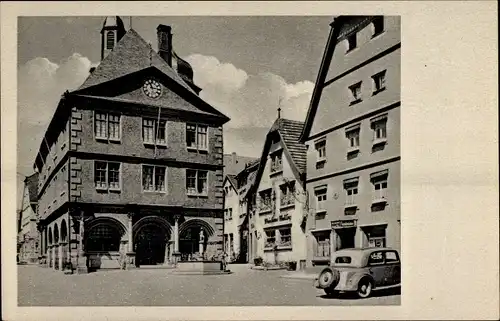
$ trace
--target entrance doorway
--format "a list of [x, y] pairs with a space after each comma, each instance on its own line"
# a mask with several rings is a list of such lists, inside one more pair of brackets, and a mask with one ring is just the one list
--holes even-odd
[[169, 236], [163, 228], [157, 224], [153, 223], [148, 223], [140, 228], [137, 234], [135, 242], [136, 248], [136, 261], [138, 265], [156, 265], [165, 263], [165, 257], [167, 242]]
[[336, 249], [337, 250], [349, 248], [354, 248], [355, 246], [355, 240], [356, 228], [342, 228], [340, 229], [336, 229], [335, 231], [337, 236]]

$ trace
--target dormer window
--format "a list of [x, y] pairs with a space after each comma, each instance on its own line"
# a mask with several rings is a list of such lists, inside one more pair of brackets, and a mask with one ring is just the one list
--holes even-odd
[[278, 151], [271, 155], [271, 172], [272, 174], [280, 172], [283, 170], [282, 161], [282, 151]]
[[113, 49], [115, 42], [115, 35], [113, 31], [108, 31], [106, 35], [106, 48], [109, 49]]
[[372, 21], [373, 27], [373, 37], [375, 37], [384, 32], [384, 20], [383, 16], [378, 16]]
[[353, 50], [357, 47], [357, 35], [355, 32], [347, 37], [348, 47], [347, 53]]

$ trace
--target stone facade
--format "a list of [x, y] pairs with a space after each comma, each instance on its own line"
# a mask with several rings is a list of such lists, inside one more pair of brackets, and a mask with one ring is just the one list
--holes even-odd
[[[209, 260], [219, 258], [223, 248], [223, 145], [222, 126], [228, 119], [206, 103], [191, 88], [198, 89], [191, 81], [184, 82], [170, 65], [149, 48], [143, 39], [133, 30], [117, 30], [123, 37], [79, 89], [63, 96], [45, 136], [35, 164], [42, 178], [39, 182], [39, 211], [41, 218], [42, 254], [47, 256], [47, 266], [62, 270], [71, 262], [72, 268], [81, 273], [96, 269], [113, 268], [134, 268], [142, 265], [173, 264], [179, 260]], [[155, 80], [161, 89], [159, 97], [150, 98], [144, 89], [145, 83]], [[137, 60], [154, 60], [156, 66], [146, 63], [143, 69], [137, 70]], [[113, 29], [107, 19], [105, 32]], [[153, 139], [145, 139], [147, 133], [152, 133]], [[158, 33], [167, 30], [159, 27]]]

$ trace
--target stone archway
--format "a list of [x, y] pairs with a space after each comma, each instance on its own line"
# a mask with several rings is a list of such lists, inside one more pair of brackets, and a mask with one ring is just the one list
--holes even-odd
[[186, 220], [180, 227], [179, 232], [179, 251], [181, 254], [181, 261], [188, 261], [193, 259], [196, 257], [202, 257], [207, 249], [208, 240], [215, 232], [214, 228], [206, 221], [199, 219]]
[[68, 231], [66, 222], [64, 219], [61, 221], [60, 232], [60, 240], [61, 244], [59, 246], [59, 266], [61, 270], [64, 268], [64, 263], [68, 260], [69, 256], [68, 254], [67, 256], [68, 236]]
[[139, 220], [133, 227], [133, 236], [136, 255], [136, 265], [157, 265], [167, 263], [170, 254], [168, 245], [172, 232], [172, 227], [164, 218], [156, 216], [148, 216]]

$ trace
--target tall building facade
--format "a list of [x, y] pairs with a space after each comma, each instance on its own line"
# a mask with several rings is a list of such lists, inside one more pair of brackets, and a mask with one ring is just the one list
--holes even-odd
[[19, 211], [18, 224], [18, 259], [20, 263], [30, 263], [28, 264], [38, 263], [40, 243], [39, 233], [37, 227], [37, 223], [38, 219], [37, 214], [37, 202], [38, 172], [25, 178], [22, 200], [21, 210]]
[[194, 84], [192, 67], [173, 51], [171, 27], [163, 25], [157, 27], [158, 52], [154, 51], [134, 29], [125, 31], [122, 20], [118, 17], [107, 17], [101, 31], [101, 50], [102, 60], [79, 88], [63, 95], [46, 132], [34, 165], [39, 174], [38, 193], [40, 221], [42, 236], [42, 254], [46, 256], [50, 267], [61, 269], [65, 262], [71, 262], [81, 273], [100, 268], [128, 268], [169, 263], [194, 257], [213, 258], [221, 253], [223, 246], [223, 126], [229, 119], [199, 97], [200, 88]]
[[400, 120], [400, 78], [401, 32], [400, 17], [390, 16], [341, 16], [334, 19], [321, 64], [301, 138], [308, 146], [306, 188], [309, 196], [308, 239], [308, 265], [330, 263], [331, 254], [336, 250], [353, 247], [389, 247], [400, 248]]
[[301, 262], [306, 260], [306, 242], [305, 217], [306, 201], [304, 184], [306, 165], [306, 146], [298, 141], [304, 123], [278, 117], [268, 132], [254, 182], [249, 192], [251, 208], [249, 212], [249, 257], [251, 262], [257, 258], [272, 264], [283, 262], [296, 262], [299, 267]]
[[225, 208], [224, 213], [224, 238], [225, 250], [228, 256], [230, 262], [235, 262], [244, 263], [248, 262], [248, 215], [250, 208], [251, 195], [249, 193], [250, 187], [254, 182], [257, 169], [259, 164], [259, 160], [254, 159], [251, 161], [247, 162], [245, 168], [235, 175], [227, 174], [224, 181]]

